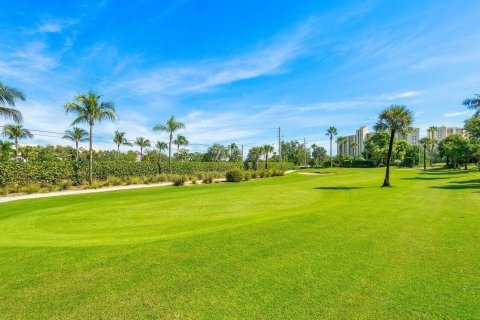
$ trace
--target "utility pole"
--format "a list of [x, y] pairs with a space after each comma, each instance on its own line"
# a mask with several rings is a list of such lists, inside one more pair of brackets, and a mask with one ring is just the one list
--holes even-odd
[[281, 129], [282, 128], [278, 127], [278, 150], [280, 162], [282, 162], [282, 154], [281, 137]]
[[242, 163], [244, 158], [244, 153], [243, 144], [241, 146], [241, 157]]
[[304, 166], [307, 167], [307, 153], [306, 144], [306, 140], [304, 137]]

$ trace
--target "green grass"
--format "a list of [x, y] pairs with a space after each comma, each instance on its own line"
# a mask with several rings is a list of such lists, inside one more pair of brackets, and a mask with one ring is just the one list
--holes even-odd
[[480, 318], [480, 174], [476, 172], [434, 170], [426, 173], [407, 169], [393, 170], [393, 188], [380, 188], [384, 169], [329, 169], [316, 171], [332, 174], [307, 175], [293, 174], [243, 183], [153, 188], [29, 200], [0, 204], [0, 318], [61, 319], [203, 318], [298, 319], [329, 318], [335, 319]]

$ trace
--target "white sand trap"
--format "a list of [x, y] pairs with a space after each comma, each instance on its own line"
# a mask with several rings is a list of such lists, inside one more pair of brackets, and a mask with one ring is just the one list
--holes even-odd
[[298, 174], [303, 175], [329, 175], [334, 173], [328, 172], [301, 172]]

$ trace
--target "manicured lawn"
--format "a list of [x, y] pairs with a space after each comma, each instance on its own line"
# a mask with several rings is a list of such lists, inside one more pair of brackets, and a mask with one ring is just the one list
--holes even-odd
[[316, 171], [332, 174], [302, 175], [297, 173], [245, 183], [144, 189], [19, 201], [0, 205], [0, 318], [61, 319], [203, 318], [298, 319], [331, 318], [399, 319], [412, 318], [480, 318], [480, 174], [476, 172], [453, 172], [437, 170], [426, 173], [408, 169], [393, 170], [393, 188], [381, 189], [383, 169], [329, 169]]

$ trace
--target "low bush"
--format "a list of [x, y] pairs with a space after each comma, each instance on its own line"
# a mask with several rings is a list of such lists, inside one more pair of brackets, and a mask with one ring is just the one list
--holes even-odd
[[181, 186], [183, 185], [188, 181], [188, 177], [185, 175], [175, 175], [177, 176], [172, 176], [172, 181], [174, 186]]
[[241, 182], [243, 179], [243, 174], [241, 170], [237, 169], [233, 169], [228, 171], [227, 170], [226, 177], [227, 182]]
[[249, 181], [250, 180], [252, 176], [251, 172], [247, 171], [246, 170], [243, 174], [243, 177], [245, 181]]

